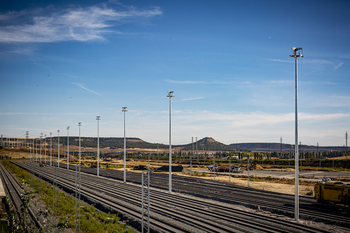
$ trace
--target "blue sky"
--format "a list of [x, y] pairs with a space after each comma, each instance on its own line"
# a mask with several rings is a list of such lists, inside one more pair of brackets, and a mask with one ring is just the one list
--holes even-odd
[[78, 135], [78, 122], [82, 122], [82, 136], [96, 136], [96, 116], [100, 114], [100, 137], [123, 137], [123, 118], [122, 107], [127, 105], [127, 137], [139, 137], [150, 142], [168, 143], [168, 120], [169, 100], [166, 96], [168, 90], [173, 90], [175, 95], [172, 99], [173, 144], [189, 143], [192, 136], [200, 138], [208, 136], [227, 144], [238, 142], [278, 142], [281, 136], [284, 143], [294, 143], [294, 58], [289, 57], [292, 53], [291, 47], [303, 47], [304, 57], [299, 59], [299, 139], [303, 144], [344, 146], [345, 131], [350, 131], [350, 78], [350, 28], [349, 1], [126, 1], [49, 1], [5, 1], [0, 5], [0, 133], [7, 137], [24, 137], [27, 130], [31, 137], [39, 137], [40, 133], [57, 135], [57, 129], [61, 130], [61, 135], [66, 135], [66, 127], [70, 125], [70, 135]]

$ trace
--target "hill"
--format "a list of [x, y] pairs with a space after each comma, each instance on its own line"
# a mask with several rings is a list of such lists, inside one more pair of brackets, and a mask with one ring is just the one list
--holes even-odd
[[[168, 145], [152, 143], [150, 143], [138, 138], [126, 138], [126, 142], [127, 148], [135, 148], [156, 149], [158, 148], [163, 149], [168, 148]], [[124, 146], [124, 138], [108, 137], [100, 137], [99, 140], [99, 144], [100, 148], [105, 148], [109, 147], [111, 149], [123, 148]], [[84, 147], [88, 147], [97, 148], [97, 138], [95, 137], [81, 137], [81, 146]], [[69, 140], [69, 144], [78, 146], [79, 141], [79, 137], [70, 137]], [[60, 137], [60, 144], [66, 145], [67, 143], [67, 137]], [[57, 136], [52, 139], [56, 142], [57, 142]]]
[[[197, 142], [197, 150], [224, 151], [233, 151], [236, 149], [231, 146], [221, 143], [210, 137], [205, 137]], [[147, 142], [139, 138], [126, 138], [126, 144], [127, 148], [153, 149], [165, 149], [169, 148], [169, 145], [162, 144], [152, 143]], [[105, 148], [109, 147], [111, 149], [124, 148], [124, 138], [108, 137], [101, 137], [99, 142], [100, 148]], [[88, 147], [97, 148], [97, 137], [81, 137], [81, 147]], [[171, 147], [183, 150], [191, 150], [193, 144], [193, 149], [196, 149], [196, 142], [192, 143], [184, 145], [174, 145]], [[69, 137], [69, 144], [78, 146], [79, 141], [79, 137]], [[60, 144], [67, 145], [67, 137], [60, 137]], [[57, 137], [52, 137], [53, 141], [57, 143]], [[49, 143], [48, 140], [47, 138], [47, 143]]]
[[[236, 149], [228, 145], [222, 144], [224, 143], [219, 142], [214, 139], [210, 137], [206, 137], [198, 141], [197, 142], [197, 146], [198, 150], [202, 150], [219, 151], [233, 151]], [[195, 142], [193, 143], [187, 144], [183, 146], [183, 149], [186, 150], [192, 150], [192, 147], [195, 151], [196, 147], [196, 143]]]

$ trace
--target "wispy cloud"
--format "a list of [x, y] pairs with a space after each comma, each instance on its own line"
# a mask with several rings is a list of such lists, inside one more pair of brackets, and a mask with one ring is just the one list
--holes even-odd
[[303, 63], [315, 65], [313, 66], [319, 69], [323, 69], [328, 66], [328, 67], [331, 66], [334, 70], [334, 71], [341, 67], [344, 63], [343, 62], [339, 62], [341, 63], [326, 60], [320, 59], [305, 59], [303, 62]]
[[292, 60], [288, 60], [274, 59], [267, 59], [265, 60], [276, 62], [285, 62], [290, 63], [295, 61]]
[[147, 18], [162, 14], [162, 11], [157, 7], [147, 10], [138, 10], [132, 7], [122, 11], [118, 11], [105, 5], [100, 6], [95, 6], [84, 8], [71, 8], [63, 10], [57, 10], [52, 7], [48, 7], [44, 9], [40, 9], [8, 12], [0, 15], [0, 22], [2, 26], [0, 28], [0, 42], [10, 43], [13, 42], [19, 43], [38, 42], [78, 41], [106, 40], [103, 35], [107, 33], [121, 33], [111, 28], [117, 23], [124, 23], [128, 19]]
[[186, 101], [197, 100], [205, 98], [203, 97], [195, 97], [193, 98], [189, 98], [183, 99], [180, 101]]
[[22, 115], [26, 113], [18, 112], [0, 112], [0, 115]]
[[75, 85], [76, 85], [76, 86], [88, 91], [101, 96], [101, 94], [97, 92], [87, 88], [82, 84], [78, 83], [71, 83]]
[[340, 63], [339, 64], [334, 66], [334, 70], [336, 70], [341, 67], [344, 63], [342, 62]]
[[292, 80], [270, 80], [272, 81], [267, 81], [264, 83], [268, 84], [282, 86], [286, 86], [293, 85], [294, 83], [294, 81]]
[[[294, 138], [294, 125], [295, 117], [294, 112], [284, 113], [272, 113], [259, 111], [251, 112], [238, 112], [230, 111], [226, 112], [179, 110], [175, 110], [172, 115], [173, 135], [173, 139], [175, 144], [189, 141], [191, 136], [195, 135], [199, 138], [210, 136], [221, 142], [227, 143], [242, 142], [274, 141], [279, 139], [282, 134], [285, 142], [293, 142]], [[340, 132], [343, 132], [343, 126], [346, 121], [350, 117], [350, 113], [325, 113], [321, 114], [317, 113], [300, 112], [299, 117], [301, 140], [328, 141], [325, 137], [314, 139], [315, 135], [319, 135], [326, 134], [330, 129], [335, 130], [333, 136]], [[167, 135], [168, 111], [153, 111], [134, 110], [141, 115], [133, 114], [129, 114], [129, 120], [131, 127], [129, 130], [129, 135], [136, 135], [147, 141], [167, 143], [164, 135]], [[304, 136], [307, 132], [313, 132], [313, 136]], [[138, 120], [142, 115], [143, 121]], [[335, 122], [341, 123], [335, 126]], [[111, 128], [111, 133], [115, 132]], [[324, 143], [329, 145], [329, 142]]]
[[217, 84], [226, 85], [230, 84], [235, 85], [246, 84], [250, 84], [250, 82], [248, 81], [200, 81], [182, 80], [173, 80], [167, 79], [164, 81], [177, 84], [193, 85], [196, 84]]
[[[303, 61], [301, 62], [314, 65], [315, 67], [320, 69], [325, 67], [325, 65], [332, 66], [334, 70], [336, 70], [341, 67], [344, 63], [342, 62], [339, 63], [321, 59], [303, 59]], [[265, 60], [276, 62], [280, 62], [293, 63], [294, 61], [295, 60], [291, 60], [273, 59], [267, 59]]]

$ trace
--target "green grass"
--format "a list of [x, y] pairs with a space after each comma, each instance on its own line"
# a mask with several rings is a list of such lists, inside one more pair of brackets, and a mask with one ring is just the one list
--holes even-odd
[[[91, 206], [85, 204], [85, 208], [81, 208], [81, 231], [88, 233], [93, 233], [120, 232], [133, 232], [129, 229], [125, 229], [126, 224], [122, 223], [117, 223], [121, 220], [116, 214], [104, 213], [99, 211], [95, 208]], [[72, 197], [62, 192], [57, 192], [57, 216], [59, 220], [59, 225], [63, 225], [65, 221], [69, 221], [67, 224], [68, 228], [75, 228], [75, 199]], [[29, 176], [29, 172], [9, 162], [10, 161], [3, 160], [2, 162], [7, 169], [12, 173], [16, 175], [18, 180], [22, 181], [23, 183], [30, 184]], [[41, 181], [42, 188], [41, 197], [45, 203], [47, 208], [50, 210], [52, 209], [52, 200], [53, 192], [52, 187], [49, 183]], [[39, 179], [35, 178], [34, 195], [39, 196], [38, 187], [39, 189]]]

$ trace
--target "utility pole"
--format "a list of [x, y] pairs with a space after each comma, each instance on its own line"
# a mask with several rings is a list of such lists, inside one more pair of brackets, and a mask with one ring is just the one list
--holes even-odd
[[282, 136], [280, 139], [280, 159], [282, 156]]
[[346, 160], [347, 158], [347, 145], [348, 135], [347, 130], [345, 135], [346, 143]]
[[197, 138], [196, 136], [196, 141], [195, 146], [196, 144], [196, 150], [197, 162], [199, 162], [198, 150], [197, 145]]
[[43, 134], [41, 131], [40, 138], [40, 150], [39, 148], [40, 154], [40, 167], [42, 163], [42, 156], [41, 152], [42, 146], [42, 140]]
[[[301, 140], [299, 143], [299, 148], [301, 154]], [[302, 156], [300, 160], [301, 162], [301, 167], [302, 165], [302, 158], [303, 160]]]
[[99, 148], [99, 126], [100, 116], [96, 116], [97, 124], [97, 177], [99, 177], [99, 159], [100, 155]]
[[67, 170], [69, 170], [69, 132], [70, 126], [67, 126]]
[[45, 140], [44, 145], [45, 151], [44, 155], [45, 153], [45, 167], [46, 165], [46, 134], [44, 134]]
[[60, 130], [57, 130], [58, 136], [58, 159], [57, 166], [59, 169], [60, 152], [59, 149], [59, 136]]
[[297, 58], [299, 57], [303, 57], [303, 56], [302, 52], [301, 54], [302, 48], [300, 48], [292, 47], [293, 53], [293, 54], [289, 56], [295, 58], [295, 220], [299, 222], [299, 166], [298, 162], [299, 158], [298, 146], [298, 67]]
[[194, 149], [193, 151], [194, 144], [193, 141], [193, 136], [192, 138], [192, 150], [190, 156], [190, 176], [192, 176], [192, 157]]
[[52, 132], [50, 132], [50, 166], [52, 166]]
[[126, 121], [125, 116], [127, 111], [127, 107], [122, 107], [122, 111], [124, 114], [124, 183], [126, 183]]

